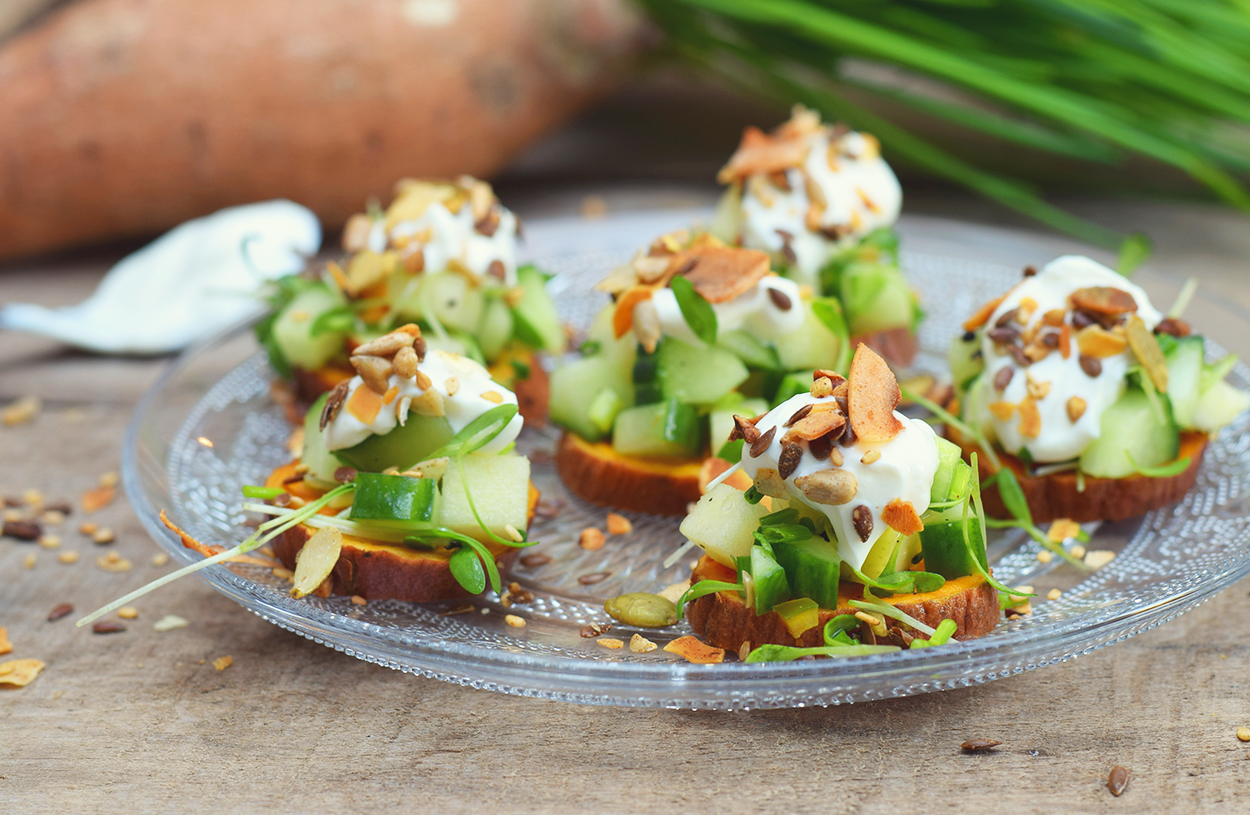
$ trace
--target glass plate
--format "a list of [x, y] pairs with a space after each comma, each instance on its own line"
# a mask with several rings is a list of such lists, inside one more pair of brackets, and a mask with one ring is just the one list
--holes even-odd
[[[1018, 535], [994, 535], [990, 550], [997, 576], [1009, 584], [1063, 589], [1060, 600], [1035, 602], [1033, 615], [1004, 623], [985, 638], [935, 649], [851, 659], [768, 664], [691, 665], [660, 649], [644, 654], [609, 649], [578, 634], [586, 624], [607, 621], [602, 601], [623, 591], [658, 590], [688, 577], [693, 555], [667, 570], [662, 561], [682, 543], [675, 519], [628, 513], [635, 530], [595, 552], [580, 550], [576, 538], [586, 526], [604, 527], [605, 511], [567, 495], [549, 462], [555, 432], [525, 432], [521, 447], [535, 459], [534, 477], [546, 500], [564, 506], [559, 515], [532, 528], [542, 543], [526, 553], [550, 556], [548, 565], [516, 568], [512, 577], [536, 598], [506, 611], [494, 594], [465, 604], [421, 605], [382, 600], [355, 607], [345, 598], [292, 600], [287, 583], [254, 566], [213, 567], [199, 574], [217, 590], [271, 622], [349, 655], [403, 671], [511, 694], [597, 704], [649, 707], [740, 709], [839, 704], [922, 693], [981, 683], [1071, 659], [1152, 628], [1196, 606], [1250, 571], [1247, 499], [1250, 482], [1250, 416], [1242, 416], [1210, 445], [1195, 488], [1183, 502], [1133, 521], [1099, 527], [1089, 548], [1116, 550], [1116, 560], [1095, 574], [1079, 574], [1072, 567], [1037, 562], [1037, 546]], [[189, 349], [142, 399], [128, 428], [123, 461], [125, 488], [148, 531], [181, 564], [197, 559], [156, 518], [166, 508], [174, 521], [203, 541], [228, 545], [246, 536], [239, 485], [258, 482], [289, 457], [285, 445], [291, 428], [270, 395], [270, 373], [246, 325]], [[1068, 247], [1061, 240], [1024, 233], [914, 217], [903, 220], [904, 263], [926, 306], [917, 370], [942, 372], [946, 347], [964, 316], [1018, 279], [1024, 263], [1042, 264]], [[556, 275], [550, 286], [566, 319], [583, 327], [604, 300], [589, 284], [657, 234], [707, 215], [704, 211], [674, 210], [618, 216], [594, 222], [568, 218], [528, 224], [528, 257]], [[1204, 292], [1186, 314], [1211, 337], [1246, 342], [1248, 320]], [[1169, 304], [1179, 287], [1173, 279], [1142, 273], [1138, 279], [1160, 304]], [[671, 630], [641, 632], [659, 645], [690, 631], [685, 623]], [[1250, 371], [1239, 365], [1231, 380], [1244, 388]], [[634, 630], [617, 626], [608, 635], [628, 642]], [[505, 612], [526, 619], [523, 629], [505, 624]]]

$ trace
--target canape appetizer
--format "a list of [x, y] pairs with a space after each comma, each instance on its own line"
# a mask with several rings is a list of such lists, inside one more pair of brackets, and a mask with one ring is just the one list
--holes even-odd
[[[521, 548], [530, 545], [525, 533], [539, 495], [530, 482], [530, 462], [513, 450], [522, 423], [515, 395], [495, 382], [480, 363], [452, 352], [426, 348], [416, 325], [407, 325], [357, 348], [376, 360], [317, 400], [304, 421], [301, 457], [274, 470], [263, 485], [243, 487], [243, 509], [269, 516], [251, 537], [230, 549], [200, 543], [161, 515], [166, 525], [205, 557], [101, 609], [78, 624], [86, 623], [150, 590], [206, 566], [227, 560], [291, 569], [292, 596], [342, 594], [361, 598], [432, 602], [502, 590], [502, 577]], [[268, 543], [277, 562], [247, 554]]]
[[744, 491], [727, 482], [714, 485], [683, 521], [680, 532], [704, 551], [694, 570], [688, 610], [691, 627], [713, 645], [744, 654], [769, 644], [768, 659], [780, 658], [776, 646], [830, 649], [829, 657], [867, 652], [855, 646], [906, 646], [942, 631], [941, 639], [979, 637], [993, 629], [1000, 616], [998, 590], [1008, 591], [989, 574], [977, 481], [955, 445], [937, 436], [928, 424], [895, 411], [901, 391], [885, 361], [862, 343], [857, 349], [846, 379], [832, 371], [816, 371], [810, 388], [757, 418], [735, 415], [735, 435], [744, 442], [739, 465], [751, 485]]
[[[571, 490], [591, 502], [652, 513], [679, 515], [700, 495], [700, 474], [709, 455], [721, 454], [730, 437], [733, 413], [757, 413], [809, 386], [811, 370], [837, 364], [851, 349], [838, 305], [833, 299], [804, 297], [797, 283], [773, 273], [765, 252], [727, 246], [709, 235], [681, 232], [664, 236], [597, 285], [615, 298], [594, 320], [581, 359], [556, 369], [551, 380], [551, 419], [567, 428], [556, 455], [560, 474]], [[736, 458], [735, 444], [725, 454]]]
[[728, 242], [768, 252], [783, 274], [841, 302], [853, 337], [879, 350], [891, 363], [906, 364], [915, 355], [915, 327], [921, 315], [915, 295], [898, 269], [897, 238], [893, 228], [901, 209], [901, 185], [881, 155], [878, 141], [869, 134], [851, 131], [841, 125], [822, 125], [818, 113], [797, 105], [791, 118], [768, 135], [755, 127], [746, 128], [738, 149], [718, 175], [719, 182], [729, 185], [714, 218], [712, 232]]
[[273, 313], [256, 328], [276, 371], [292, 379], [306, 403], [354, 374], [348, 359], [354, 348], [408, 321], [421, 325], [428, 347], [461, 354], [488, 366], [495, 381], [518, 392], [523, 416], [540, 419], [545, 412], [547, 376], [535, 359], [536, 352], [561, 353], [566, 345], [565, 333], [545, 288], [545, 275], [532, 267], [516, 267], [518, 218], [498, 202], [489, 184], [467, 177], [453, 183], [401, 180], [394, 201], [387, 210], [352, 216], [343, 233], [344, 258], [326, 263], [318, 271], [277, 281]]
[[[1209, 437], [1250, 405], [1250, 397], [1224, 381], [1236, 358], [1206, 363], [1203, 342], [1177, 314], [1168, 316], [1157, 311], [1144, 291], [1110, 269], [1086, 257], [1064, 255], [1040, 270], [1026, 269], [1024, 279], [1003, 296], [986, 304], [964, 323], [965, 334], [954, 342], [949, 356], [957, 390], [953, 411], [962, 421], [950, 433], [966, 450], [979, 450], [983, 478], [1003, 467], [1015, 474], [1034, 520], [1120, 520], [1177, 501], [1193, 486]], [[997, 488], [986, 490], [986, 508], [993, 517], [1005, 517], [1007, 513]]]

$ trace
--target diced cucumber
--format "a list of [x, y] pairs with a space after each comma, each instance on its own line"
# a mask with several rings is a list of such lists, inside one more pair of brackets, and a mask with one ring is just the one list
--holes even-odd
[[416, 530], [432, 526], [438, 497], [437, 483], [434, 479], [372, 473], [358, 473], [349, 517], [353, 520], [361, 520], [391, 528]]
[[1165, 356], [1168, 373], [1168, 397], [1172, 404], [1173, 415], [1177, 425], [1182, 428], [1192, 427], [1200, 395], [1199, 384], [1204, 358], [1204, 346], [1203, 339], [1197, 335], [1178, 339]]
[[821, 609], [837, 609], [841, 561], [838, 555], [836, 544], [819, 537], [812, 537], [802, 541], [776, 544], [774, 550], [777, 562], [782, 566], [787, 577], [792, 596], [797, 598], [806, 597], [816, 602]]
[[749, 373], [745, 365], [734, 353], [718, 347], [698, 347], [667, 336], [657, 349], [657, 379], [664, 397], [690, 405], [705, 405], [714, 403], [743, 383], [748, 377]]
[[304, 438], [300, 461], [309, 468], [308, 475], [316, 481], [328, 486], [335, 484], [334, 473], [343, 464], [337, 457], [326, 449], [325, 433], [320, 429], [320, 418], [329, 395], [327, 392], [317, 399], [307, 412], [304, 423]]
[[702, 497], [680, 525], [680, 533], [700, 547], [713, 559], [725, 566], [734, 567], [738, 557], [749, 556], [753, 544], [753, 533], [757, 529], [760, 518], [771, 512], [762, 504], [749, 504], [742, 492], [727, 484], [718, 484]]
[[746, 418], [752, 418], [768, 411], [768, 405], [763, 399], [743, 399], [732, 407], [724, 409], [714, 409], [710, 414], [709, 420], [710, 432], [710, 447], [713, 453], [718, 452], [723, 445], [727, 443], [729, 435], [734, 427], [733, 417], [735, 413]]
[[772, 610], [775, 605], [789, 599], [790, 593], [785, 572], [776, 560], [770, 546], [756, 544], [750, 550], [750, 573], [754, 581], [754, 609], [757, 616], [765, 614]]
[[1250, 394], [1240, 390], [1223, 380], [1218, 380], [1213, 383], [1201, 394], [1193, 416], [1193, 427], [1203, 432], [1214, 433], [1229, 423], [1238, 415], [1250, 407]]
[[839, 338], [814, 314], [811, 302], [804, 301], [803, 305], [804, 311], [804, 322], [800, 330], [778, 337], [773, 341], [782, 370], [790, 371], [804, 369], [831, 368], [836, 364], [841, 347]]
[[941, 437], [935, 437], [938, 449], [939, 463], [931, 488], [930, 502], [946, 501], [953, 475], [957, 464], [961, 462], [961, 450], [957, 445]]
[[1154, 466], [1174, 460], [1179, 450], [1179, 433], [1171, 414], [1169, 399], [1157, 399], [1163, 415], [1160, 422], [1160, 412], [1141, 389], [1131, 387], [1126, 389], [1119, 399], [1105, 410], [1101, 418], [1101, 435], [1084, 450], [1078, 463], [1081, 471], [1091, 476], [1109, 478], [1122, 478], [1133, 474], [1137, 468]]
[[333, 452], [344, 462], [362, 472], [379, 472], [394, 466], [403, 471], [428, 458], [430, 454], [448, 442], [454, 434], [446, 417], [423, 416], [410, 413], [404, 425], [395, 427], [388, 433], [381, 435], [372, 435], [355, 446]]
[[638, 348], [636, 352], [635, 360], [632, 368], [631, 375], [635, 388], [635, 404], [648, 404], [658, 402], [664, 399], [658, 376], [658, 353], [649, 353], [644, 349]]
[[487, 529], [506, 540], [510, 537], [507, 526], [523, 532], [527, 527], [529, 499], [530, 464], [527, 458], [513, 454], [495, 455], [472, 454], [451, 462], [442, 482], [442, 496], [435, 515], [437, 524], [481, 540], [485, 537], [470, 507], [464, 485], [468, 483], [474, 505]]
[[[619, 402], [620, 407], [632, 405], [634, 397], [632, 384], [616, 362], [605, 356], [596, 355], [571, 362], [556, 369], [550, 378], [549, 416], [553, 421], [592, 441], [603, 438], [611, 428], [615, 413], [605, 422], [605, 416], [612, 402]], [[609, 392], [614, 395], [598, 402], [601, 395]], [[592, 411], [597, 414], [592, 420]]]
[[600, 392], [592, 401], [588, 414], [588, 418], [592, 425], [601, 433], [606, 433], [612, 429], [616, 417], [625, 406], [623, 400], [614, 390], [607, 389]]
[[481, 321], [476, 331], [477, 339], [483, 355], [489, 361], [495, 360], [512, 337], [514, 325], [512, 312], [501, 298], [488, 298], [483, 311]]
[[343, 351], [343, 335], [334, 331], [313, 337], [312, 328], [318, 316], [342, 304], [341, 298], [324, 286], [313, 286], [297, 294], [274, 320], [272, 327], [272, 338], [284, 357], [293, 365], [310, 371], [320, 369], [335, 356]]
[[708, 227], [710, 233], [717, 238], [727, 244], [733, 245], [737, 243], [742, 231], [744, 216], [741, 198], [741, 185], [731, 185], [722, 195], [718, 201]]
[[474, 285], [464, 274], [448, 271], [423, 273], [416, 280], [416, 286], [405, 283], [400, 298], [396, 298], [395, 307], [402, 317], [415, 320], [435, 319], [448, 329], [475, 333], [481, 321], [485, 303], [480, 287]]
[[897, 266], [884, 264], [856, 262], [849, 265], [843, 271], [841, 281], [843, 306], [846, 311], [852, 336], [901, 327], [912, 327], [917, 311], [915, 296]]
[[953, 340], [948, 350], [948, 362], [954, 386], [962, 392], [966, 384], [984, 369], [984, 361], [981, 355], [981, 348], [980, 337], [975, 335], [971, 341], [965, 341], [962, 334]]
[[772, 370], [780, 369], [782, 367], [779, 356], [775, 348], [765, 344], [748, 332], [742, 329], [736, 329], [731, 331], [721, 332], [718, 337], [718, 346], [734, 353], [747, 365], [751, 367]]
[[938, 574], [949, 580], [979, 573], [973, 558], [980, 562], [982, 568], [988, 568], [984, 539], [978, 519], [970, 511], [967, 524], [968, 540], [972, 543], [971, 551], [965, 538], [961, 507], [956, 507], [926, 519], [924, 529], [918, 535], [921, 545], [925, 571]]
[[597, 314], [587, 334], [587, 340], [598, 344], [599, 349], [595, 356], [599, 356], [610, 361], [617, 366], [625, 377], [632, 377], [639, 345], [633, 332], [628, 332], [619, 339], [615, 337], [613, 325], [613, 308], [609, 305]]
[[517, 271], [518, 284], [524, 289], [524, 295], [513, 309], [515, 321], [515, 333], [519, 339], [535, 348], [553, 354], [563, 353], [566, 342], [566, 335], [554, 304], [546, 290], [546, 280], [539, 271], [531, 266], [522, 266]]
[[613, 431], [613, 447], [619, 454], [644, 457], [688, 457], [697, 454], [701, 445], [701, 423], [695, 410], [689, 405], [673, 400], [628, 408], [617, 413]]
[[444, 337], [438, 336], [431, 332], [423, 335], [429, 348], [467, 357], [485, 365], [485, 359], [475, 339], [470, 335], [459, 332], [453, 332]]

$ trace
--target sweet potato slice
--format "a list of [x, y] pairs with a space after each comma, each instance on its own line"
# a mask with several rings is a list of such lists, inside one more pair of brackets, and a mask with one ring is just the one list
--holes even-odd
[[609, 443], [588, 441], [570, 433], [564, 433], [556, 452], [557, 469], [566, 487], [586, 501], [615, 508], [667, 515], [684, 516], [689, 503], [700, 499], [701, 459], [649, 459], [622, 455], [616, 452]]
[[848, 378], [848, 412], [851, 426], [860, 440], [872, 443], [891, 441], [901, 430], [903, 426], [894, 415], [894, 410], [901, 400], [901, 393], [894, 375], [883, 358], [861, 343], [857, 348], [851, 363]]

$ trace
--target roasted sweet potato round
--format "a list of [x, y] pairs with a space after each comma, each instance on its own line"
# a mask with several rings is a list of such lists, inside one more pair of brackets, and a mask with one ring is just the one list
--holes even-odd
[[574, 494], [593, 503], [623, 509], [666, 515], [685, 515], [688, 504], [701, 498], [700, 475], [703, 459], [647, 459], [620, 455], [606, 442], [589, 442], [573, 433], [565, 432], [562, 437], [556, 453], [556, 464], [563, 482]]

